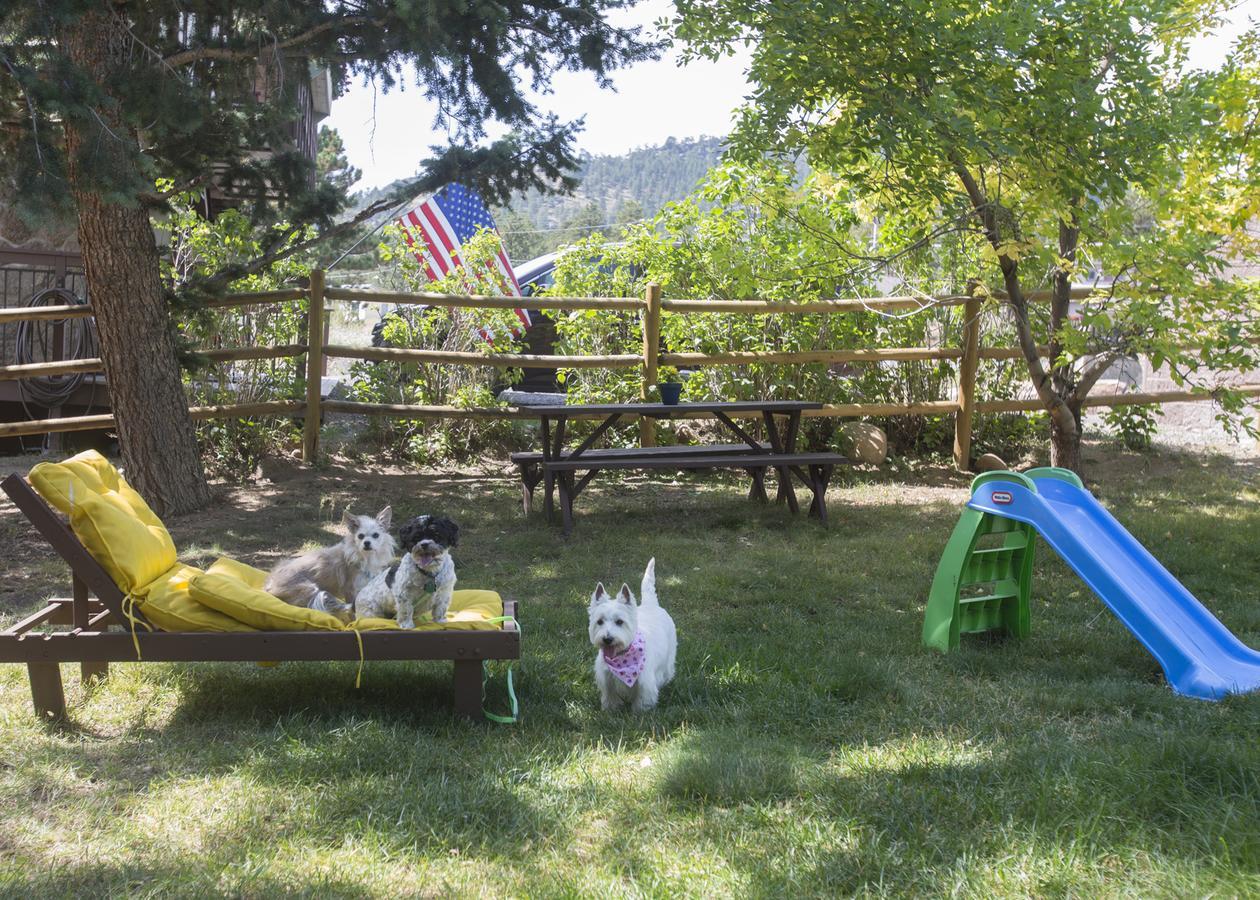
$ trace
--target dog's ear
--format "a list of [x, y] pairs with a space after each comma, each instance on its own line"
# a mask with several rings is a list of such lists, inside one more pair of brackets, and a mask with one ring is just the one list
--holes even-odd
[[618, 593], [617, 597], [618, 601], [630, 605], [634, 605], [635, 601], [634, 597], [627, 583], [623, 583]]
[[420, 540], [420, 535], [429, 520], [430, 516], [418, 516], [405, 523], [400, 529], [399, 537], [404, 549], [408, 550]]
[[598, 582], [592, 597], [592, 604], [608, 599], [608, 594], [602, 582]]
[[348, 507], [343, 513], [342, 522], [343, 527], [349, 532], [353, 533], [358, 525], [358, 517], [351, 512]]
[[392, 520], [392, 507], [387, 505], [375, 517], [379, 525], [384, 529], [388, 530]]
[[453, 520], [444, 517], [439, 520], [437, 524], [443, 537], [444, 543], [448, 548], [452, 548], [456, 547], [458, 543], [459, 527]]

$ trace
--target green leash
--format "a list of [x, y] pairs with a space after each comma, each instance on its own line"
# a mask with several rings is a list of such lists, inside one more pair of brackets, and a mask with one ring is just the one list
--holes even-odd
[[[489, 676], [489, 665], [487, 660], [483, 660], [482, 699], [482, 711], [487, 720], [500, 724], [516, 724], [519, 719], [519, 704], [514, 689], [512, 664], [508, 663], [506, 682], [511, 711], [510, 716], [496, 714], [491, 712], [485, 707], [486, 687]], [[489, 624], [497, 624], [507, 622], [512, 622], [520, 632], [520, 624], [511, 616], [506, 615], [482, 620]]]

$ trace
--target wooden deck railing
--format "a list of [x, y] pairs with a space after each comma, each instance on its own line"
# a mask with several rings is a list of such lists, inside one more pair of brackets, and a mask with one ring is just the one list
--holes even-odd
[[[980, 298], [949, 294], [930, 298], [888, 297], [793, 302], [752, 300], [732, 301], [663, 299], [659, 285], [648, 284], [643, 298], [531, 297], [528, 308], [550, 311], [597, 310], [640, 313], [643, 317], [642, 354], [571, 355], [465, 352], [382, 347], [354, 347], [328, 343], [325, 330], [326, 302], [349, 301], [458, 308], [513, 309], [523, 302], [514, 297], [374, 292], [325, 287], [324, 272], [315, 270], [308, 288], [230, 295], [210, 301], [211, 308], [226, 308], [300, 301], [308, 303], [306, 343], [264, 347], [211, 348], [199, 352], [215, 361], [279, 359], [306, 355], [304, 398], [190, 408], [194, 419], [206, 419], [269, 415], [304, 417], [303, 458], [314, 459], [318, 453], [320, 416], [323, 411], [418, 419], [532, 419], [531, 413], [509, 407], [471, 408], [431, 405], [371, 403], [321, 399], [320, 378], [326, 358], [505, 367], [640, 368], [643, 397], [657, 380], [659, 366], [694, 367], [770, 364], [871, 363], [934, 360], [958, 360], [958, 388], [955, 399], [900, 403], [832, 404], [805, 416], [850, 417], [898, 415], [955, 415], [954, 456], [960, 468], [969, 467], [974, 414], [1041, 410], [1038, 399], [986, 400], [976, 397], [976, 374], [980, 361], [1020, 359], [1021, 350], [1010, 347], [980, 347]], [[850, 314], [873, 311], [904, 311], [937, 306], [965, 306], [961, 346], [784, 351], [732, 351], [717, 353], [660, 353], [661, 318], [666, 314]], [[115, 422], [110, 414], [0, 423], [0, 437], [107, 428]], [[1169, 391], [1088, 397], [1086, 407], [1108, 407], [1208, 400], [1212, 395], [1203, 392]], [[102, 371], [99, 358], [0, 367], [0, 380]], [[0, 309], [0, 322], [89, 316], [88, 306]], [[655, 421], [643, 418], [640, 438], [645, 445], [655, 444]], [[1260, 383], [1237, 388], [1246, 396], [1260, 396]], [[1028, 294], [1032, 303], [1049, 300], [1049, 291]], [[1090, 289], [1073, 289], [1074, 298], [1084, 299]]]

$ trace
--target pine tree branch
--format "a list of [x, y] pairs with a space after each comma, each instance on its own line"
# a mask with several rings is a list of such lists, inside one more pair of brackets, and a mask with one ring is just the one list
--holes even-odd
[[[384, 27], [384, 19], [362, 16], [346, 16], [327, 20], [281, 41], [275, 42], [270, 47], [271, 52], [283, 51], [299, 47], [332, 30], [360, 26]], [[246, 49], [233, 49], [225, 47], [204, 47], [185, 50], [166, 57], [161, 61], [168, 67], [178, 67], [205, 60], [215, 60], [236, 61], [256, 59], [262, 54], [264, 48]]]
[[199, 281], [196, 286], [197, 291], [209, 294], [220, 293], [232, 282], [264, 271], [276, 263], [348, 233], [367, 220], [384, 211], [396, 207], [399, 201], [399, 194], [406, 193], [400, 190], [392, 195], [372, 203], [352, 218], [323, 231], [313, 237], [292, 243], [293, 238], [306, 229], [306, 224], [291, 226], [276, 236], [265, 250], [247, 263], [228, 266]]
[[213, 174], [209, 172], [164, 191], [158, 192], [145, 192], [138, 195], [138, 200], [143, 204], [154, 207], [163, 207], [167, 201], [176, 196], [199, 188], [209, 183], [213, 179]]
[[28, 91], [22, 82], [13, 64], [6, 55], [0, 52], [0, 60], [21, 89], [23, 98], [28, 108], [32, 139], [37, 157], [42, 167], [44, 161], [42, 147], [40, 141], [38, 115], [35, 105]]

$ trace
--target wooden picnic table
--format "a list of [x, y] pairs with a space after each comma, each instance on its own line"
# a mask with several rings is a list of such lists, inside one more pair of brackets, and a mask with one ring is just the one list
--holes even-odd
[[[671, 469], [742, 468], [752, 474], [751, 498], [765, 501], [764, 475], [768, 467], [778, 472], [777, 501], [785, 501], [793, 513], [800, 511], [792, 482], [793, 473], [814, 492], [810, 513], [826, 521], [825, 490], [834, 466], [848, 461], [838, 454], [799, 454], [796, 449], [802, 412], [824, 406], [814, 401], [757, 400], [753, 401], [706, 401], [671, 404], [655, 402], [520, 407], [538, 416], [541, 424], [542, 452], [513, 454], [513, 461], [521, 467], [525, 510], [530, 511], [533, 491], [540, 480], [544, 483], [544, 508], [548, 519], [553, 519], [553, 494], [558, 486], [566, 534], [572, 529], [572, 502], [590, 480], [601, 469]], [[712, 415], [734, 434], [738, 444], [593, 450], [594, 443], [609, 429], [626, 416], [646, 416], [658, 419], [689, 418]], [[603, 417], [593, 431], [574, 447], [566, 446], [568, 419], [576, 417]], [[765, 423], [768, 442], [759, 441], [735, 420], [748, 414], [759, 415]], [[579, 479], [575, 474], [583, 469], [587, 473]], [[808, 476], [801, 467], [808, 467]]]

